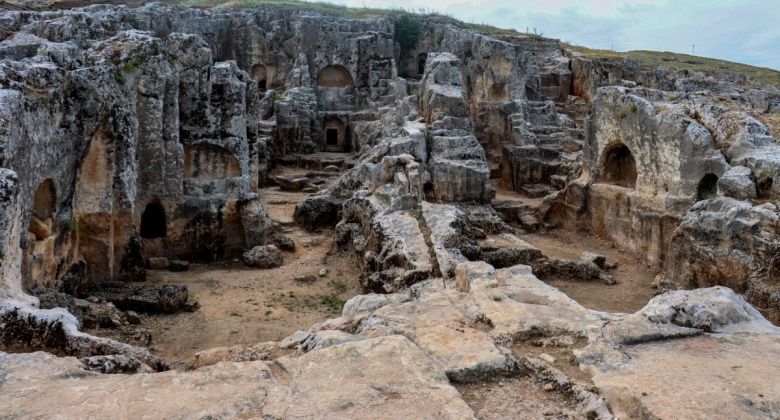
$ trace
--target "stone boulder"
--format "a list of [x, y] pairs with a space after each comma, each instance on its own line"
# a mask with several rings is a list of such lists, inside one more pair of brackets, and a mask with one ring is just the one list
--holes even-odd
[[273, 245], [267, 245], [263, 246], [257, 246], [246, 252], [242, 256], [244, 264], [251, 267], [267, 269], [265, 268], [273, 268], [281, 266], [283, 263], [283, 256], [280, 249]]
[[291, 191], [295, 192], [303, 190], [307, 186], [311, 185], [311, 180], [305, 176], [301, 175], [289, 175], [285, 174], [283, 175], [279, 175], [273, 178], [275, 182], [279, 185], [282, 191]]
[[287, 236], [283, 234], [279, 233], [275, 233], [272, 240], [272, 244], [278, 248], [283, 251], [291, 252], [295, 252], [295, 244], [293, 240]]
[[743, 166], [737, 166], [730, 168], [717, 182], [718, 194], [740, 200], [756, 199], [757, 195], [756, 185], [754, 181], [754, 177], [751, 169]]
[[298, 225], [309, 231], [313, 231], [322, 228], [333, 227], [337, 223], [342, 204], [342, 200], [337, 198], [325, 195], [311, 197], [296, 205], [293, 218]]
[[[4, 326], [0, 331], [0, 341], [4, 347], [35, 351], [42, 350], [53, 353], [79, 357], [118, 355], [124, 355], [144, 363], [154, 370], [159, 371], [167, 370], [169, 366], [156, 356], [151, 354], [146, 348], [137, 347], [106, 338], [93, 336], [79, 331], [79, 323], [76, 317], [63, 308], [45, 309], [38, 309], [22, 303], [10, 301], [6, 301], [0, 307], [0, 323]], [[0, 357], [5, 354], [0, 351]]]
[[601, 254], [590, 252], [583, 252], [580, 256], [580, 260], [583, 261], [592, 263], [599, 267], [600, 269], [604, 269], [606, 265], [606, 257]]
[[88, 295], [113, 303], [118, 309], [152, 313], [174, 313], [184, 308], [188, 300], [188, 287], [183, 284], [167, 284], [160, 287], [145, 287], [131, 286], [122, 282], [110, 281], [102, 283], [98, 289], [91, 291]]
[[229, 347], [219, 347], [201, 351], [195, 354], [195, 359], [191, 366], [192, 368], [196, 369], [226, 361], [237, 362], [247, 362], [261, 360], [273, 360], [281, 355], [279, 342], [265, 342], [249, 346], [240, 345]]
[[133, 357], [125, 355], [108, 355], [104, 356], [92, 356], [78, 359], [84, 365], [84, 369], [90, 371], [105, 374], [124, 374], [147, 373], [152, 373], [153, 371], [150, 367], [137, 359]]
[[542, 279], [549, 278], [558, 278], [566, 280], [581, 281], [599, 281], [609, 285], [617, 284], [612, 276], [606, 273], [594, 262], [560, 259], [554, 259], [552, 260], [541, 261], [533, 263], [534, 273]]

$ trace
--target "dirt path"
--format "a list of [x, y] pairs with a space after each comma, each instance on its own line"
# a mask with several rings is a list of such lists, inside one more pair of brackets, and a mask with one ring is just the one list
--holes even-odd
[[581, 233], [561, 229], [550, 232], [520, 235], [522, 239], [541, 250], [547, 257], [577, 260], [582, 253], [587, 251], [605, 255], [608, 263], [618, 262], [618, 268], [608, 271], [619, 283], [611, 286], [600, 283], [589, 283], [550, 279], [545, 282], [562, 291], [582, 305], [588, 308], [603, 311], [632, 313], [642, 308], [653, 296], [651, 285], [657, 274], [657, 270], [650, 268], [631, 255], [614, 247], [606, 241]]

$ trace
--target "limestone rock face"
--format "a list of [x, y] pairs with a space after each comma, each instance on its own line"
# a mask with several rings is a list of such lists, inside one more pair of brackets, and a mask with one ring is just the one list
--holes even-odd
[[4, 233], [0, 238], [0, 251], [3, 257], [0, 263], [0, 299], [10, 298], [23, 300], [29, 303], [37, 303], [37, 300], [22, 292], [22, 283], [20, 266], [22, 261], [22, 251], [18, 244], [21, 239], [22, 230], [21, 223], [22, 208], [19, 199], [19, 187], [16, 173], [8, 169], [0, 168], [0, 228]]
[[666, 273], [676, 286], [684, 288], [706, 287], [718, 285], [729, 287], [744, 294], [748, 301], [764, 312], [769, 319], [777, 322], [780, 318], [778, 294], [774, 254], [768, 251], [780, 242], [778, 227], [780, 212], [774, 204], [755, 205], [725, 197], [719, 197], [712, 200], [700, 202], [684, 215], [672, 243], [675, 252]]
[[[646, 416], [698, 416], [705, 412], [736, 417], [777, 416], [777, 408], [770, 402], [777, 398], [768, 372], [775, 372], [780, 367], [775, 358], [767, 357], [779, 344], [780, 329], [772, 325], [741, 297], [725, 287], [714, 287], [692, 291], [667, 292], [653, 299], [639, 312], [610, 323], [603, 328], [603, 335], [611, 345], [596, 342], [575, 353], [582, 367], [595, 374], [593, 380], [609, 403], [614, 414], [627, 417]], [[715, 408], [699, 399], [691, 400], [685, 393], [694, 389], [708, 398], [717, 397], [721, 403]], [[670, 388], [668, 384], [680, 372], [685, 372], [687, 380]], [[701, 331], [718, 332], [712, 336]], [[734, 369], [743, 369], [735, 374]]]
[[[5, 377], [0, 398], [11, 416], [28, 416], [103, 417], [107, 415], [134, 418], [150, 415], [166, 417], [191, 416], [310, 417], [374, 416], [389, 413], [406, 417], [474, 418], [473, 412], [448, 382], [440, 364], [403, 337], [396, 336], [339, 345], [294, 358], [282, 358], [268, 364], [261, 362], [240, 363], [224, 362], [190, 372], [169, 372], [161, 374], [103, 375], [84, 371], [81, 364], [75, 358], [59, 358], [41, 352], [28, 355], [0, 354]], [[98, 404], [88, 404], [108, 389], [123, 389], [116, 399]], [[404, 360], [404, 369], [398, 369], [386, 360]], [[49, 403], [39, 404], [43, 398]], [[343, 368], [332, 369], [337, 364]], [[28, 398], [20, 398], [24, 392]]]
[[472, 134], [474, 127], [461, 85], [460, 61], [452, 54], [443, 53], [429, 56], [420, 85], [420, 106], [421, 114], [428, 125], [428, 143], [431, 147], [428, 163], [436, 196], [445, 201], [469, 201], [486, 202], [493, 198], [495, 193], [489, 185], [490, 172], [485, 161], [485, 151]]
[[281, 251], [275, 245], [267, 245], [265, 246], [257, 246], [248, 251], [243, 254], [243, 260], [245, 265], [257, 268], [273, 268], [281, 266], [283, 262], [283, 256]]
[[[719, 178], [728, 170], [725, 157], [716, 149], [712, 135], [702, 124], [686, 116], [683, 107], [670, 105], [657, 112], [653, 103], [668, 101], [663, 92], [646, 89], [628, 89], [620, 87], [605, 87], [599, 89], [593, 101], [593, 113], [589, 118], [590, 124], [582, 159], [593, 181], [626, 186], [651, 194], [663, 191], [675, 195], [694, 196], [700, 180], [710, 172]], [[633, 161], [633, 167], [617, 165], [617, 158], [628, 149], [627, 160]], [[678, 150], [686, 150], [681, 155]]]
[[757, 195], [756, 185], [752, 178], [753, 174], [749, 168], [741, 166], [736, 166], [729, 169], [718, 181], [717, 185], [718, 193], [721, 195], [741, 200], [755, 199]]
[[[63, 12], [61, 21], [33, 18], [34, 22], [16, 21], [17, 25], [38, 35], [17, 38], [15, 42], [47, 53], [21, 57], [2, 68], [2, 85], [9, 88], [2, 97], [4, 121], [23, 129], [4, 138], [5, 150], [0, 166], [12, 168], [22, 175], [21, 194], [22, 212], [36, 209], [32, 225], [34, 241], [21, 240], [23, 247], [41, 256], [25, 263], [22, 272], [30, 273], [36, 283], [53, 286], [56, 265], [74, 263], [73, 255], [80, 254], [87, 263], [86, 280], [93, 285], [105, 279], [125, 279], [144, 274], [137, 267], [144, 257], [184, 255], [197, 259], [206, 242], [214, 244], [214, 253], [238, 253], [226, 240], [216, 217], [237, 218], [236, 203], [250, 202], [257, 183], [256, 118], [251, 117], [256, 108], [256, 88], [247, 75], [231, 63], [213, 63], [210, 49], [200, 36], [176, 33], [159, 37], [132, 29], [130, 9], [120, 9], [120, 16], [89, 34], [82, 21], [90, 12]], [[38, 99], [35, 113], [23, 112], [24, 91], [39, 85], [47, 93]], [[194, 230], [212, 236], [213, 241], [195, 241]], [[55, 123], [41, 129], [35, 127], [43, 116]], [[42, 72], [25, 72], [24, 67], [30, 65], [46, 69]], [[61, 139], [68, 149], [55, 146], [54, 139]], [[60, 25], [70, 34], [64, 40]], [[143, 241], [132, 240], [139, 233]], [[154, 13], [147, 9], [136, 13]], [[46, 242], [50, 234], [55, 240]]]

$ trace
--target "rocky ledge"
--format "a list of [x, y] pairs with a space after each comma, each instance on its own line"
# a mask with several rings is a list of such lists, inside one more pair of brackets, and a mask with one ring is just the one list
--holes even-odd
[[[235, 349], [209, 354], [209, 364], [192, 371], [106, 375], [92, 372], [89, 361], [43, 353], [23, 354], [0, 353], [0, 366], [4, 379], [0, 387], [0, 401], [10, 417], [110, 417], [135, 418], [147, 415], [180, 418], [202, 417], [333, 418], [353, 417], [476, 418], [476, 413], [456, 387], [527, 377], [550, 393], [571, 402], [571, 409], [557, 414], [580, 418], [648, 418], [777, 417], [780, 392], [774, 384], [780, 368], [776, 355], [780, 347], [780, 332], [739, 296], [724, 287], [664, 293], [635, 314], [611, 314], [589, 310], [534, 277], [527, 266], [485, 271], [482, 263], [460, 263], [458, 271], [469, 278], [470, 292], [461, 292], [438, 279], [419, 283], [408, 292], [388, 295], [361, 295], [346, 303], [342, 316], [313, 326], [309, 331], [297, 333], [281, 342], [264, 343], [266, 352], [286, 346], [297, 352], [271, 360], [253, 360]], [[578, 365], [593, 378], [564, 374], [565, 364]], [[524, 355], [516, 346], [529, 342], [543, 351], [537, 356]], [[562, 364], [550, 355], [562, 349], [570, 350], [575, 358]], [[521, 404], [504, 407], [526, 410], [529, 416], [545, 415]]]

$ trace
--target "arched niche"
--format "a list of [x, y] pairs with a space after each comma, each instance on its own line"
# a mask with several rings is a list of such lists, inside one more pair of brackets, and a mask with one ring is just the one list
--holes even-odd
[[252, 79], [257, 83], [258, 90], [261, 92], [266, 92], [268, 83], [267, 81], [268, 77], [268, 72], [266, 66], [261, 64], [257, 64], [252, 67], [251, 72]]
[[141, 217], [140, 236], [145, 239], [163, 238], [166, 237], [167, 231], [167, 225], [165, 211], [162, 205], [157, 202], [150, 202], [146, 207]]
[[184, 178], [209, 179], [215, 179], [237, 177], [241, 175], [241, 170], [239, 162], [231, 152], [223, 147], [206, 143], [198, 143], [185, 148]]
[[420, 75], [424, 74], [425, 67], [427, 59], [427, 53], [420, 53], [419, 55], [418, 53], [416, 64], [417, 62], [417, 74]]
[[606, 148], [602, 156], [601, 173], [601, 182], [617, 185], [628, 188], [635, 188], [637, 176], [636, 164], [632, 153], [625, 144], [619, 143]]
[[339, 118], [335, 117], [331, 117], [324, 120], [323, 125], [323, 149], [327, 151], [342, 152], [347, 151], [346, 136], [345, 123]]
[[317, 75], [316, 82], [318, 86], [330, 88], [344, 88], [352, 85], [353, 81], [352, 77], [348, 71], [344, 67], [337, 65], [329, 65], [321, 70]]
[[51, 179], [45, 179], [37, 188], [34, 197], [32, 210], [30, 218], [29, 231], [35, 238], [35, 240], [42, 240], [51, 236], [52, 226], [52, 218], [55, 210], [56, 198], [56, 193], [54, 183]]
[[710, 173], [705, 175], [700, 181], [697, 187], [696, 200], [698, 201], [715, 198], [718, 192], [718, 177], [715, 175]]

